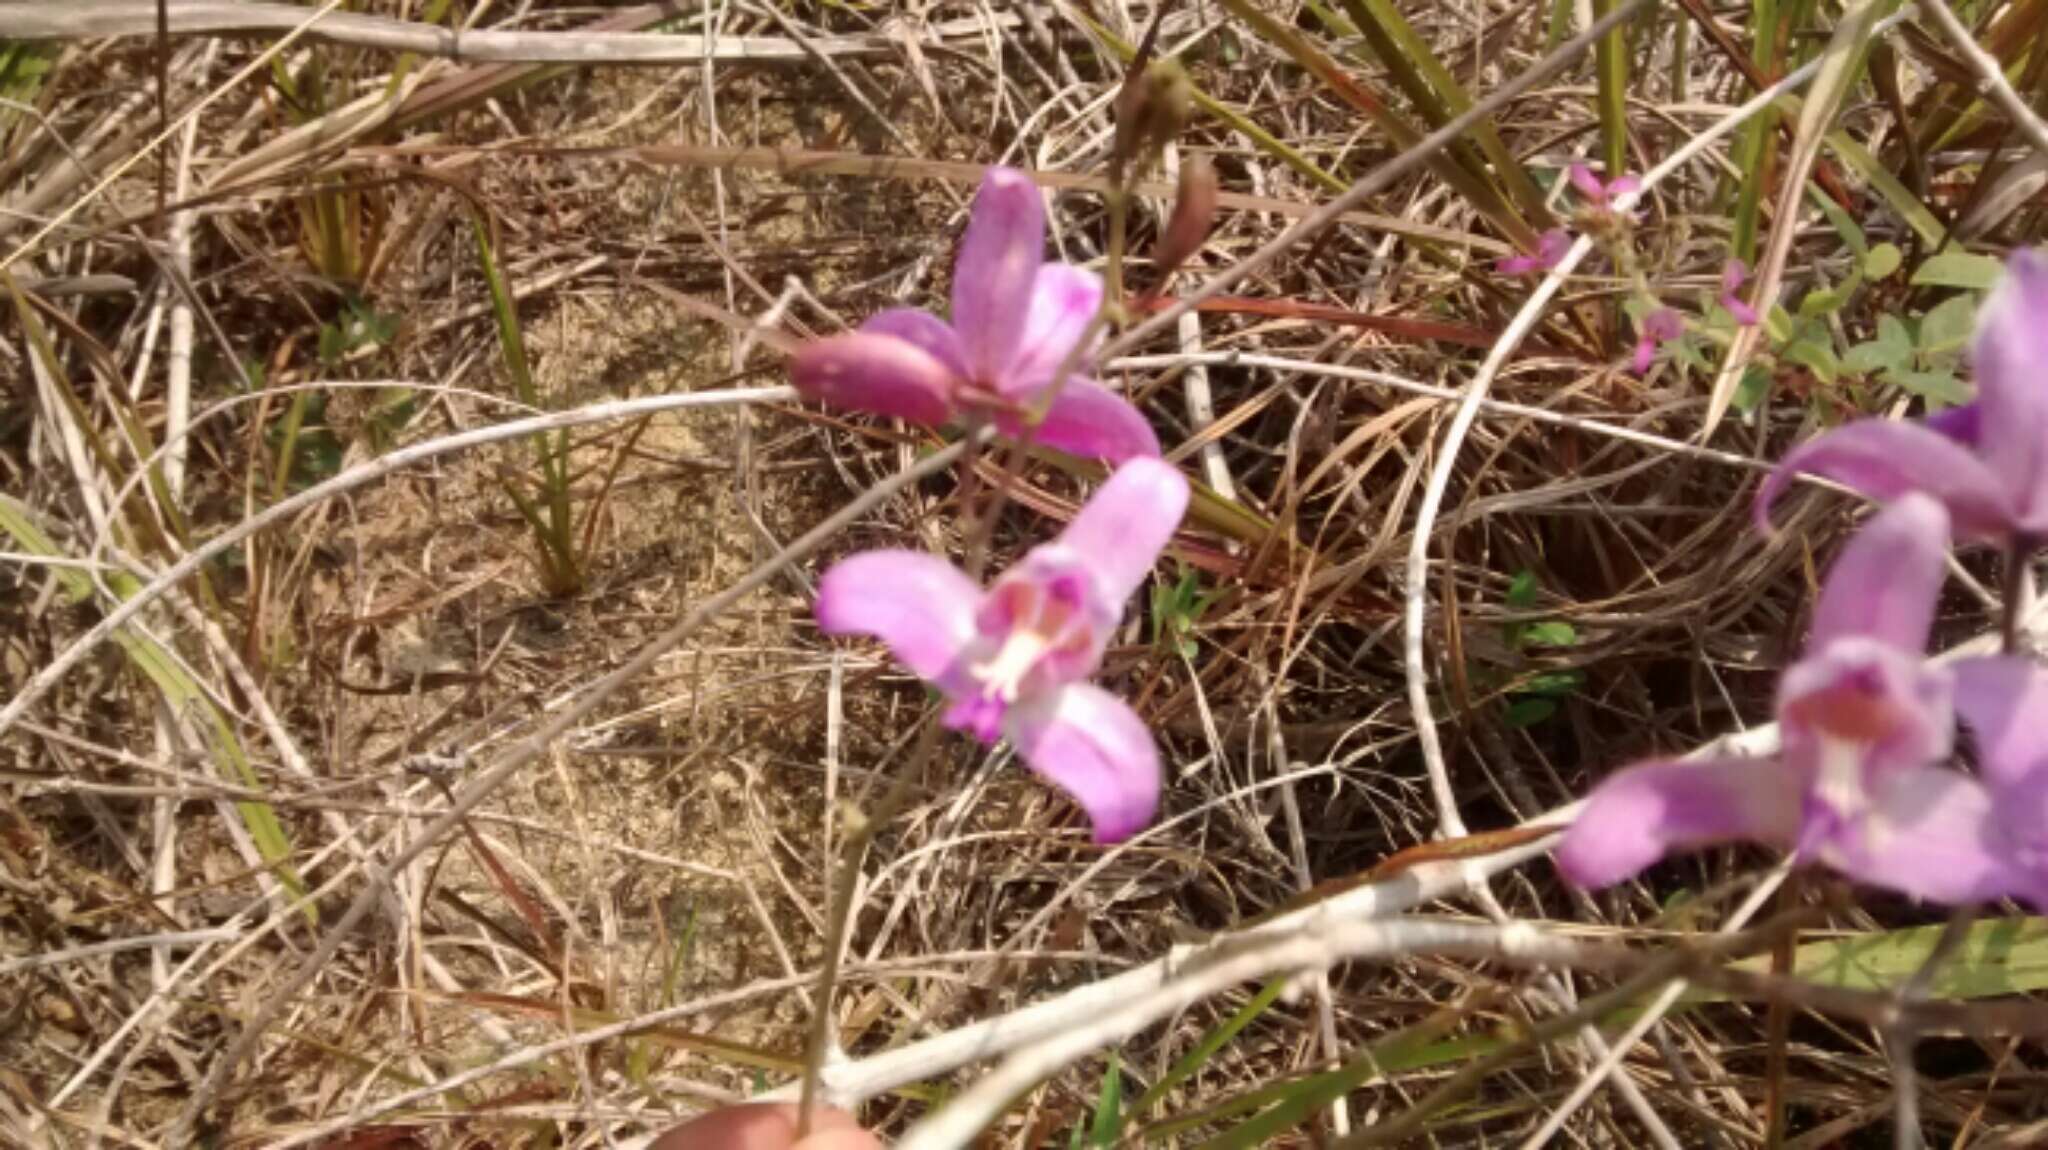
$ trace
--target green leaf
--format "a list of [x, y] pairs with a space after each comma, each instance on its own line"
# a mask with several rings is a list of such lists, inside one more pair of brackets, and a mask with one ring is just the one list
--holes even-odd
[[1769, 370], [1761, 364], [1752, 363], [1746, 368], [1730, 405], [1738, 412], [1746, 416], [1754, 410], [1768, 392], [1772, 379]]
[[1843, 162], [1865, 180], [1908, 225], [1925, 246], [1938, 246], [1944, 239], [1945, 229], [1915, 194], [1866, 148], [1843, 130], [1835, 129], [1826, 134], [1826, 143]]
[[[1952, 955], [1935, 972], [1929, 996], [1936, 999], [1971, 999], [2004, 996], [2048, 989], [2048, 917], [2007, 917], [1973, 923]], [[1794, 953], [1793, 976], [1828, 986], [1867, 991], [1888, 991], [1902, 984], [1917, 972], [1932, 952], [1944, 928], [1928, 926], [1823, 940], [1799, 946]], [[1735, 968], [1761, 972], [1769, 970], [1770, 955], [1757, 955], [1732, 964]]]
[[1871, 280], [1882, 280], [1894, 274], [1902, 264], [1903, 254], [1896, 245], [1886, 242], [1872, 247], [1865, 255], [1862, 261], [1862, 273]]
[[1554, 716], [1558, 707], [1553, 699], [1534, 697], [1515, 699], [1509, 703], [1505, 717], [1506, 724], [1514, 728], [1524, 728], [1538, 724]]
[[1782, 305], [1773, 303], [1764, 316], [1766, 332], [1773, 340], [1782, 341], [1789, 339], [1795, 330], [1795, 321]]
[[1532, 569], [1524, 568], [1515, 573], [1505, 596], [1505, 603], [1510, 607], [1527, 609], [1536, 605], [1539, 589], [1538, 577]]
[[1889, 313], [1884, 313], [1878, 317], [1878, 337], [1881, 343], [1901, 345], [1911, 349], [1915, 342], [1911, 329], [1900, 319]]
[[1118, 1052], [1111, 1050], [1089, 1133], [1088, 1144], [1095, 1147], [1110, 1147], [1122, 1137], [1122, 1082]]
[[1580, 688], [1584, 682], [1584, 676], [1579, 670], [1568, 670], [1539, 673], [1525, 681], [1521, 688], [1521, 693], [1542, 696], [1560, 696], [1567, 695]]
[[1915, 269], [1911, 281], [1914, 286], [1940, 286], [1989, 292], [2003, 274], [2002, 264], [1990, 257], [1959, 250], [1943, 251], [1924, 261]]
[[1910, 362], [1912, 351], [1910, 344], [1902, 347], [1879, 340], [1873, 340], [1851, 346], [1843, 358], [1842, 366], [1851, 373], [1862, 375], [1874, 375], [1884, 371], [1904, 370]]
[[1901, 370], [1888, 373], [1885, 379], [1940, 406], [1953, 406], [1969, 402], [1973, 395], [1973, 389], [1950, 372], [1938, 370], [1917, 371]]
[[1797, 313], [1800, 318], [1813, 318], [1832, 314], [1838, 311], [1847, 303], [1857, 284], [1853, 278], [1844, 284], [1834, 288], [1818, 289], [1808, 292], [1799, 303]]
[[1960, 294], [1940, 302], [1920, 320], [1918, 348], [1923, 355], [1948, 353], [1959, 350], [1967, 344], [1974, 330], [1977, 306], [1976, 298], [1967, 294]]
[[1839, 376], [1840, 364], [1831, 348], [1822, 340], [1814, 338], [1803, 338], [1786, 346], [1780, 354], [1787, 360], [1805, 366], [1824, 383], [1833, 384]]
[[1576, 630], [1570, 623], [1561, 621], [1548, 621], [1528, 624], [1520, 636], [1524, 645], [1556, 647], [1571, 646], [1577, 642]]

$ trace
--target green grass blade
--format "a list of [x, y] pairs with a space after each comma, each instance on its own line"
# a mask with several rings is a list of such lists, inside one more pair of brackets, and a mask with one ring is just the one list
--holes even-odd
[[1131, 1112], [1135, 1118], [1141, 1118], [1177, 1086], [1197, 1073], [1219, 1051], [1268, 1009], [1284, 990], [1289, 979], [1277, 978], [1270, 981], [1226, 1020], [1210, 1031], [1185, 1055], [1174, 1063], [1163, 1077], [1145, 1092], [1133, 1105]]
[[[1733, 214], [1731, 246], [1734, 255], [1748, 263], [1755, 263], [1758, 225], [1762, 205], [1775, 164], [1776, 150], [1773, 144], [1778, 127], [1779, 109], [1775, 104], [1763, 110], [1740, 129], [1733, 159], [1737, 170], [1742, 173]], [[1768, 81], [1782, 73], [1777, 53], [1779, 13], [1777, 0], [1752, 0], [1750, 26], [1753, 30], [1752, 59], [1760, 74]]]
[[[1411, 150], [1422, 138], [1422, 133], [1311, 43], [1305, 35], [1272, 16], [1248, 0], [1221, 0], [1224, 8], [1236, 16], [1256, 34], [1315, 76], [1334, 94], [1369, 118], [1386, 136], [1395, 150]], [[1440, 151], [1428, 160], [1431, 171], [1451, 186], [1518, 246], [1534, 247], [1537, 232], [1514, 209], [1498, 189], [1460, 164], [1453, 155]]]
[[1825, 141], [1829, 149], [1870, 185], [1894, 212], [1900, 216], [1926, 247], [1939, 248], [1947, 230], [1920, 199], [1866, 148], [1840, 128], [1827, 133]]
[[[2048, 989], [2048, 918], [2023, 916], [1981, 920], [1970, 925], [1961, 942], [1936, 971], [1928, 993], [1936, 1000], [1965, 1000], [2014, 995]], [[1822, 940], [1801, 945], [1794, 951], [1793, 976], [1830, 987], [1871, 991], [1892, 991], [1911, 979], [1932, 953], [1945, 927], [1934, 925]], [[1768, 972], [1770, 955], [1757, 955], [1731, 964], [1734, 969]]]
[[[544, 517], [522, 502], [521, 510], [532, 524], [543, 556], [541, 566], [549, 594], [559, 596], [574, 594], [583, 587], [582, 563], [576, 549], [565, 436], [551, 437], [542, 432], [533, 437], [540, 474], [541, 502], [546, 512]], [[503, 359], [519, 399], [533, 408], [542, 406], [525, 349], [516, 304], [496, 257], [489, 224], [480, 210], [470, 215], [480, 263], [489, 292]]]
[[[1264, 129], [1249, 117], [1228, 104], [1208, 94], [1190, 79], [1189, 86], [1190, 98], [1199, 109], [1245, 135], [1258, 148], [1327, 191], [1340, 192], [1349, 186], [1343, 179], [1318, 165], [1301, 152]], [[1085, 13], [1076, 13], [1094, 35], [1127, 65], [1135, 58], [1135, 48], [1105, 27], [1089, 19]]]
[[[130, 663], [154, 685], [174, 714], [196, 715], [220, 774], [246, 788], [259, 790], [263, 787], [229, 721], [169, 653], [150, 638], [124, 626], [111, 637]], [[272, 867], [280, 882], [294, 898], [304, 898], [308, 888], [290, 861], [293, 851], [288, 835], [272, 805], [252, 800], [238, 800], [233, 804], [260, 856]], [[64, 558], [64, 552], [37, 527], [24, 505], [0, 494], [0, 527], [22, 551], [53, 558]], [[57, 567], [52, 569], [71, 602], [90, 602], [98, 594], [91, 578], [80, 568]], [[105, 581], [118, 598], [125, 599], [139, 590], [139, 584], [129, 574], [114, 572]], [[309, 923], [318, 923], [317, 908], [309, 901], [301, 908]]]
[[[1601, 37], [1596, 46], [1596, 71], [1603, 158], [1608, 178], [1613, 178], [1629, 168], [1627, 105], [1629, 71], [1628, 28], [1619, 24]], [[1595, 19], [1604, 18], [1617, 7], [1619, 0], [1594, 0], [1593, 8]]]
[[1447, 1038], [1460, 1019], [1457, 1012], [1447, 1011], [1377, 1042], [1339, 1068], [1253, 1093], [1267, 1097], [1273, 1103], [1250, 1119], [1197, 1146], [1196, 1150], [1251, 1150], [1265, 1145], [1305, 1122], [1343, 1096], [1384, 1075], [1468, 1060], [1506, 1048], [1508, 1040], [1484, 1035]]
[[[1475, 101], [1390, 0], [1341, 0], [1350, 21], [1339, 21], [1324, 6], [1311, 0], [1309, 6], [1327, 26], [1349, 25], [1364, 41], [1432, 129], [1437, 129], [1469, 110]], [[1489, 171], [1502, 183], [1508, 196], [1539, 230], [1555, 223], [1542, 192], [1500, 138], [1490, 117], [1479, 120], [1455, 148], [1468, 166], [1483, 179]]]

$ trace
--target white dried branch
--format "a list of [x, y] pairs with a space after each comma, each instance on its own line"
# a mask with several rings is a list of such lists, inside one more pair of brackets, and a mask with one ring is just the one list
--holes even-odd
[[[472, 30], [348, 12], [326, 13], [303, 31], [306, 38], [329, 43], [477, 63], [618, 64], [622, 65], [697, 64], [709, 59], [724, 62], [799, 62], [812, 57], [889, 56], [900, 49], [886, 37], [806, 36], [804, 45], [786, 37], [740, 36], [708, 32], [530, 31]], [[8, 4], [6, 18], [9, 37], [27, 40], [65, 40], [157, 36], [157, 0], [76, 0], [64, 5]], [[289, 4], [232, 0], [172, 0], [167, 7], [171, 35], [267, 35], [291, 31], [306, 23], [306, 9]], [[978, 33], [988, 21], [972, 18], [933, 25], [930, 47]], [[998, 24], [1014, 23], [1016, 17], [998, 18]]]

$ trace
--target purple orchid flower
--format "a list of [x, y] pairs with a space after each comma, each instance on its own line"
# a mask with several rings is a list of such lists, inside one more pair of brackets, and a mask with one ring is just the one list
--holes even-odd
[[1745, 262], [1738, 258], [1730, 258], [1724, 266], [1718, 302], [1736, 321], [1739, 326], [1753, 326], [1760, 322], [1760, 316], [1754, 307], [1744, 301], [1736, 294], [1749, 276], [1749, 269]]
[[1639, 192], [1642, 183], [1638, 177], [1624, 173], [1604, 182], [1587, 164], [1572, 164], [1568, 170], [1569, 180], [1590, 209], [1602, 212], [1612, 211], [1615, 199], [1625, 194]]
[[810, 342], [793, 357], [792, 380], [802, 392], [832, 404], [937, 425], [970, 411], [987, 414], [1006, 434], [1020, 435], [1038, 407], [1051, 400], [1036, 427], [1036, 441], [1072, 454], [1118, 461], [1159, 454], [1158, 439], [1142, 414], [1126, 400], [1084, 375], [1089, 348], [1082, 349], [1075, 369], [1054, 391], [1054, 375], [1088, 332], [1103, 300], [1103, 282], [1092, 272], [1042, 260], [1047, 224], [1039, 191], [1024, 172], [991, 167], [979, 188], [954, 270], [951, 323], [919, 309], [895, 308], [876, 313], [855, 332]]
[[1789, 453], [1757, 494], [1756, 515], [1767, 528], [1769, 508], [1795, 475], [1804, 472], [1832, 479], [1881, 502], [1914, 490], [1926, 493], [1945, 504], [1961, 537], [1983, 539], [2048, 536], [2048, 377], [2041, 366], [2048, 361], [2048, 254], [2024, 249], [2011, 256], [2005, 277], [1982, 308], [1973, 350], [1978, 399], [1917, 422], [1869, 419], [1855, 421], [1816, 437]]
[[[1949, 518], [1938, 501], [1909, 494], [1878, 514], [1848, 543], [1823, 586], [1806, 652], [1780, 680], [1777, 707], [1783, 748], [1777, 757], [1653, 761], [1623, 770], [1598, 786], [1556, 852], [1566, 877], [1583, 886], [1604, 886], [1627, 878], [1673, 850], [1744, 839], [1777, 846], [1867, 883], [1936, 902], [1961, 903], [2015, 895], [2048, 906], [2041, 868], [2030, 866], [1998, 811], [1991, 787], [1939, 765], [1952, 751], [1955, 709], [1988, 713], [2042, 686], [2037, 680], [2001, 693], [1975, 683], [1976, 670], [1956, 672], [1927, 663], [1923, 655], [1944, 574]], [[2040, 732], [2022, 731], [2011, 736], [2032, 750], [2048, 748]]]
[[1660, 345], [1681, 338], [1685, 329], [1683, 318], [1674, 309], [1659, 307], [1646, 314], [1638, 323], [1638, 339], [1633, 353], [1632, 368], [1635, 375], [1642, 375], [1650, 369]]
[[984, 591], [951, 563], [924, 553], [889, 549], [856, 554], [833, 567], [821, 581], [815, 615], [827, 635], [866, 634], [882, 640], [902, 663], [953, 700], [942, 721], [988, 744], [1007, 736], [1029, 767], [1074, 797], [1090, 817], [1098, 842], [1119, 841], [1151, 821], [1162, 781], [1155, 745], [1140, 716], [1116, 696], [1085, 681], [1098, 667], [1124, 607], [1170, 539], [1189, 502], [1189, 484], [1172, 465], [1138, 458], [1117, 469], [1054, 541], [1035, 548]]
[[1553, 228], [1541, 233], [1535, 253], [1519, 253], [1496, 261], [1496, 270], [1502, 275], [1522, 275], [1550, 271], [1562, 261], [1572, 243], [1572, 236], [1564, 228]]

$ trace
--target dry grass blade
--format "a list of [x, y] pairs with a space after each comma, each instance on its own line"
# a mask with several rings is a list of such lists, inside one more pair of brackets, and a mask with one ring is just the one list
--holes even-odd
[[[1776, 894], [1782, 851], [1689, 849], [1598, 893], [1573, 889], [1584, 795], [1637, 760], [1784, 755], [1770, 712], [1856, 504], [1805, 482], [1759, 534], [1743, 514], [1762, 471], [1820, 426], [1969, 397], [1971, 327], [2010, 249], [2035, 242], [2048, 0], [1946, 7], [1775, 0], [1038, 4], [630, 4], [596, 11], [425, 0], [0, 3], [0, 248], [13, 306], [1, 311], [0, 625], [0, 1143], [645, 1147], [679, 1124], [744, 1100], [846, 1107], [886, 1146], [1693, 1145], [2023, 1142], [2034, 1131], [2048, 927], [1991, 912], [1967, 930], [1813, 865]], [[1075, 554], [1055, 546], [1114, 469], [1048, 448], [987, 450], [972, 421], [1022, 398], [1051, 349], [1084, 383], [1047, 426], [1061, 443], [1142, 419], [1191, 488], [1187, 513], [1117, 611], [1065, 612], [1069, 582], [1014, 619], [1003, 613]], [[993, 742], [895, 656], [917, 651], [837, 634], [858, 610], [968, 603], [885, 585], [847, 599], [843, 560], [882, 549], [965, 562], [981, 609], [946, 611], [941, 695], [1024, 671]], [[2022, 569], [1958, 550], [1930, 645], [1990, 650]], [[904, 368], [853, 383], [905, 384], [959, 418], [935, 428], [805, 398], [816, 363], [859, 349]], [[1079, 756], [1092, 747], [1143, 783], [1141, 740], [1158, 752], [1158, 808], [1121, 842], [1095, 841]], [[1043, 218], [1041, 291], [990, 301], [989, 228]], [[1052, 287], [1079, 318], [1090, 272], [1112, 300], [1079, 341], [1046, 335]], [[1726, 261], [1768, 246], [1769, 334], [1739, 327], [1755, 292]], [[1072, 723], [1078, 667], [1136, 718]], [[1926, 984], [1898, 990], [1950, 934], [1967, 937]], [[1727, 400], [1715, 370], [1747, 356], [1749, 385]], [[1642, 183], [1611, 197], [1577, 165]], [[916, 333], [932, 366], [877, 332]]]

